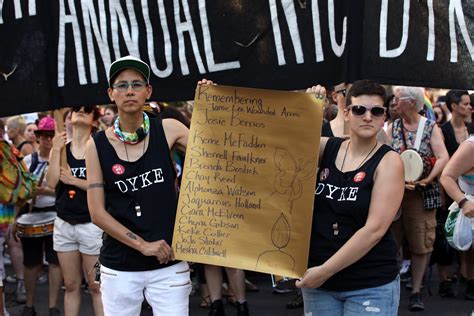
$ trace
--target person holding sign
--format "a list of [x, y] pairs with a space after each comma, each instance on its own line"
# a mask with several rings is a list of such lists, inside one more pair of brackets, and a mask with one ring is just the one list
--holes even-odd
[[[346, 140], [339, 138], [322, 138], [320, 145], [320, 162], [315, 193], [314, 211], [308, 269], [296, 284], [303, 292], [305, 314], [322, 315], [369, 315], [375, 312], [385, 315], [397, 315], [400, 295], [400, 287], [396, 257], [397, 251], [396, 242], [389, 229], [402, 200], [404, 187], [403, 166], [400, 156], [388, 146], [377, 142], [377, 134], [384, 124], [385, 110], [384, 106], [385, 90], [381, 85], [369, 80], [355, 81], [347, 96], [347, 106], [344, 112], [344, 119], [349, 126], [350, 138]], [[322, 96], [326, 92], [320, 85], [307, 90]]]
[[400, 116], [387, 130], [394, 150], [401, 154], [405, 164], [405, 175], [406, 187], [402, 203], [401, 218], [394, 222], [393, 226], [397, 239], [401, 245], [402, 235], [406, 235], [411, 255], [411, 266], [413, 287], [409, 305], [411, 311], [425, 310], [421, 294], [422, 281], [429, 254], [433, 251], [437, 223], [436, 218], [436, 209], [441, 206], [441, 200], [437, 178], [450, 158], [444, 144], [441, 130], [434, 121], [427, 119], [419, 114], [424, 105], [424, 99], [423, 88], [413, 87], [395, 86], [394, 91], [394, 99], [397, 103]]
[[186, 262], [176, 262], [170, 247], [176, 214], [177, 200], [175, 183], [176, 175], [170, 155], [170, 148], [176, 146], [185, 151], [188, 137], [188, 129], [181, 123], [173, 119], [150, 119], [143, 110], [146, 100], [152, 95], [152, 87], [149, 83], [150, 67], [140, 59], [130, 56], [125, 56], [112, 63], [109, 70], [109, 82], [108, 97], [118, 106], [118, 116], [112, 127], [96, 134], [93, 140], [88, 143], [86, 153], [86, 161], [88, 189], [88, 203], [93, 223], [104, 230], [103, 243], [100, 254], [100, 275], [102, 299], [105, 315], [122, 316], [139, 315], [144, 294], [155, 315], [188, 315], [191, 286], [189, 267]]
[[[452, 199], [457, 203], [459, 207], [466, 216], [471, 218], [471, 224], [474, 216], [474, 201], [472, 198], [474, 195], [474, 161], [472, 158], [474, 154], [474, 135], [471, 135], [468, 139], [461, 144], [443, 171], [440, 181], [445, 190]], [[468, 279], [465, 292], [465, 299], [474, 300], [474, 249], [472, 246], [466, 253], [466, 278]], [[470, 194], [471, 198], [466, 197]]]
[[[92, 223], [87, 205], [87, 186], [85, 162], [85, 155], [86, 145], [91, 136], [93, 125], [99, 118], [98, 108], [94, 106], [77, 106], [72, 108], [71, 122], [73, 131], [71, 142], [66, 143], [67, 136], [65, 132], [57, 133], [53, 139], [53, 146], [50, 156], [50, 164], [46, 178], [49, 187], [56, 189], [56, 201], [57, 217], [54, 223], [54, 232], [53, 236], [54, 250], [57, 251], [66, 290], [64, 297], [64, 307], [66, 315], [78, 315], [80, 310], [81, 296], [81, 285], [84, 270], [87, 274], [87, 280], [92, 299], [95, 315], [99, 316], [103, 314], [99, 285], [94, 282], [93, 266], [97, 262], [101, 244], [102, 230]], [[67, 166], [60, 166], [60, 157], [62, 149], [66, 150]]]

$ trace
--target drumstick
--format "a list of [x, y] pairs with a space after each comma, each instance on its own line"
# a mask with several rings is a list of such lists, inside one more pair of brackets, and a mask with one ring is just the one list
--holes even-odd
[[406, 183], [405, 186], [408, 190], [414, 190], [418, 187], [416, 186], [426, 187], [426, 184], [425, 183], [421, 183], [411, 184]]

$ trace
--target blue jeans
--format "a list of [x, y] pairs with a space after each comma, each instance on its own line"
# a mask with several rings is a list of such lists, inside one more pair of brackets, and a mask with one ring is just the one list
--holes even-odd
[[387, 284], [377, 287], [351, 291], [331, 291], [320, 289], [303, 289], [304, 307], [305, 316], [334, 315], [354, 316], [365, 315], [392, 315], [397, 316], [400, 297], [400, 277], [398, 276], [393, 281]]

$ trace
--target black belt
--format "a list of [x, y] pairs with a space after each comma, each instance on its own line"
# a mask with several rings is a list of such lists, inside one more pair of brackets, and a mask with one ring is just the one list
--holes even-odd
[[70, 225], [74, 225], [90, 223], [89, 221], [81, 221], [73, 219], [65, 219], [60, 217], [62, 220], [70, 224]]

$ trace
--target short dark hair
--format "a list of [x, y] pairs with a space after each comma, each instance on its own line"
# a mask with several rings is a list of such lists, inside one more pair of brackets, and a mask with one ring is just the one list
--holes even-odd
[[464, 90], [450, 90], [446, 95], [446, 104], [450, 112], [451, 110], [452, 112], [452, 103], [459, 104], [459, 103], [461, 100], [463, 95], [465, 95], [469, 96], [469, 95], [468, 91]]
[[346, 96], [346, 106], [352, 105], [352, 97], [357, 97], [363, 95], [379, 96], [383, 101], [386, 99], [386, 91], [384, 87], [375, 81], [365, 79], [363, 80], [359, 80], [354, 82], [352, 86], [348, 92]]

